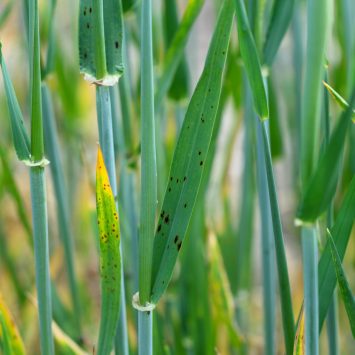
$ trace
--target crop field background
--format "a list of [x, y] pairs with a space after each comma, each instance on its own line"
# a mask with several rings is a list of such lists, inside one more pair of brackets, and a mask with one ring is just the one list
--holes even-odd
[[0, 0], [0, 355], [42, 354], [155, 355], [263, 354], [350, 355], [355, 351], [355, 1], [349, 0]]

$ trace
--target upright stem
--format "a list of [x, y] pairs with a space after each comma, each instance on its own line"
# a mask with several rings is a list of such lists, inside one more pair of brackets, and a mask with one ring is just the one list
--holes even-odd
[[[141, 57], [140, 61], [141, 65], [141, 188], [139, 254], [139, 303], [144, 306], [150, 300], [153, 250], [155, 223], [155, 215], [157, 203], [157, 178], [155, 136], [154, 107], [153, 62], [152, 33], [152, 7], [151, 0], [143, 0], [141, 10]], [[152, 354], [152, 312], [143, 312], [139, 311], [138, 313], [139, 327], [138, 325], [139, 354]]]
[[153, 316], [153, 312], [143, 312], [139, 311], [138, 314], [138, 323], [139, 341], [139, 345], [138, 354], [141, 355], [152, 355], [153, 353], [153, 335], [152, 331], [153, 327], [152, 324]]
[[315, 355], [319, 353], [318, 336], [319, 334], [318, 297], [313, 295], [318, 295], [318, 258], [317, 235], [315, 227], [311, 226], [312, 227], [302, 227], [302, 239], [303, 261], [304, 268], [303, 272], [304, 276], [304, 295], [305, 323], [306, 355]]
[[[110, 88], [103, 86], [96, 86], [97, 104], [97, 114], [99, 130], [99, 135], [100, 145], [103, 153], [105, 164], [107, 169], [112, 191], [115, 197], [117, 196], [117, 186], [115, 162], [114, 142], [113, 133], [113, 119], [111, 109]], [[120, 339], [120, 353], [124, 355], [128, 354], [128, 335], [127, 328], [126, 305], [125, 296], [124, 273], [123, 263], [122, 262], [121, 271], [121, 289], [120, 312], [120, 317], [117, 330], [118, 335]], [[120, 245], [121, 260], [123, 260], [122, 255], [122, 242]], [[118, 208], [118, 202], [116, 201], [117, 210]]]
[[139, 248], [139, 289], [140, 303], [143, 305], [149, 301], [151, 289], [151, 278], [153, 247], [155, 224], [155, 216], [157, 201], [157, 180], [156, 159], [155, 136], [154, 109], [153, 65], [152, 46], [152, 19], [151, 0], [142, 1], [141, 26], [141, 120], [141, 208]]
[[40, 331], [40, 342], [42, 354], [50, 355], [54, 353], [54, 349], [52, 333], [52, 317], [51, 292], [49, 266], [48, 229], [45, 177], [43, 164], [39, 164], [44, 158], [43, 132], [42, 109], [41, 84], [40, 51], [39, 25], [38, 6], [38, 0], [29, 1], [29, 42], [30, 64], [31, 111], [31, 157], [33, 163], [37, 163], [40, 165], [35, 166], [31, 165], [30, 172], [31, 196], [34, 243], [36, 283], [37, 291]]
[[40, 167], [32, 167], [30, 170], [31, 196], [32, 202], [32, 212], [33, 228], [34, 242], [35, 264], [35, 268], [37, 295], [39, 315], [40, 331], [40, 336], [41, 354], [54, 354], [54, 352], [51, 323], [52, 319], [51, 290], [50, 285], [49, 262], [48, 234], [46, 196], [46, 186], [45, 181], [44, 168]]

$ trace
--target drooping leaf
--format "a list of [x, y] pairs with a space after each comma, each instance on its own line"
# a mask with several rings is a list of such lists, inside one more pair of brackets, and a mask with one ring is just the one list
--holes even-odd
[[[344, 257], [345, 253], [349, 241], [350, 235], [355, 219], [355, 176], [354, 176], [349, 186], [337, 216], [334, 224], [330, 230], [331, 234], [333, 238], [341, 261]], [[328, 240], [322, 253], [318, 266], [319, 295], [322, 295], [319, 298], [319, 330], [321, 331], [322, 326], [326, 316], [336, 283], [336, 276], [332, 261], [331, 248]]]
[[355, 300], [353, 296], [348, 282], [344, 271], [342, 265], [342, 263], [330, 231], [328, 229], [328, 233], [330, 242], [332, 257], [333, 262], [340, 291], [345, 307], [347, 313], [353, 336], [355, 339]]
[[20, 160], [30, 160], [30, 144], [29, 137], [27, 133], [24, 125], [23, 118], [12, 83], [4, 60], [0, 42], [0, 65], [1, 65], [4, 84], [8, 108], [9, 110], [11, 127], [12, 131], [13, 141], [15, 149], [17, 155]]
[[172, 274], [175, 263], [187, 229], [198, 192], [206, 160], [218, 107], [222, 84], [223, 72], [225, 65], [234, 10], [232, 0], [225, 0], [221, 9], [216, 27], [210, 46], [204, 70], [190, 102], [175, 150], [167, 187], [155, 237], [154, 244], [153, 269], [153, 287], [151, 297], [153, 303], [157, 302], [166, 288]]
[[[349, 108], [344, 112], [343, 112], [332, 134], [328, 145], [316, 168], [315, 172], [308, 183], [297, 214], [297, 219], [301, 222], [314, 222], [328, 207], [335, 194], [337, 184], [339, 175], [346, 134], [348, 128], [350, 124], [351, 109]], [[355, 92], [354, 90], [353, 100], [355, 100]]]
[[[327, 83], [324, 80], [323, 83], [326, 88], [330, 94], [335, 100], [342, 109], [347, 110], [349, 106], [349, 103], [335, 90]], [[351, 116], [354, 123], [355, 123], [355, 109], [352, 109], [351, 112]]]
[[121, 262], [119, 249], [120, 241], [120, 235], [117, 210], [115, 201], [110, 184], [101, 149], [99, 147], [98, 152], [96, 172], [96, 192], [97, 218], [99, 233], [100, 257], [101, 302], [101, 311], [100, 328], [98, 344], [98, 354], [103, 355], [109, 354], [111, 350], [119, 316], [121, 275]]

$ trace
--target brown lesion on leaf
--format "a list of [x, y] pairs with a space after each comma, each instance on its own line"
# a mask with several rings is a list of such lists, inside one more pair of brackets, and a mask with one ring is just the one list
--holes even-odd
[[181, 240], [177, 245], [177, 250], [180, 251], [182, 244]]
[[164, 221], [167, 225], [169, 222], [169, 215], [166, 215], [165, 219], [164, 217]]

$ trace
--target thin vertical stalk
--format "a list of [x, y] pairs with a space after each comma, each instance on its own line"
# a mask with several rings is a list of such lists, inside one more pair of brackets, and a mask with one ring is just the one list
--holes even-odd
[[[154, 109], [153, 60], [152, 35], [152, 5], [151, 0], [144, 0], [141, 6], [141, 117], [141, 188], [140, 221], [139, 252], [139, 301], [142, 306], [146, 305], [150, 298], [151, 287], [153, 250], [155, 226], [155, 216], [157, 201], [157, 177], [155, 135]], [[138, 340], [139, 354], [149, 355], [153, 353], [152, 326], [152, 312], [144, 312], [138, 311]]]
[[40, 60], [39, 18], [38, 13], [38, 0], [29, 1], [29, 43], [30, 65], [31, 110], [31, 154], [32, 162], [30, 170], [30, 177], [33, 227], [34, 242], [36, 282], [39, 314], [41, 353], [50, 355], [54, 353], [53, 341], [51, 324], [52, 320], [51, 295], [49, 265], [48, 230], [46, 191], [44, 168], [43, 124], [42, 117], [41, 77]]
[[258, 124], [256, 128], [257, 146], [257, 179], [259, 202], [260, 215], [261, 219], [262, 264], [263, 286], [264, 333], [265, 349], [265, 354], [270, 355], [275, 354], [276, 350], [275, 345], [275, 315], [276, 293], [275, 294], [276, 285], [274, 260], [274, 244], [272, 236], [272, 222], [270, 208], [269, 192], [266, 175], [265, 159], [263, 158], [264, 154], [264, 148], [262, 142], [262, 135], [261, 126]]
[[[139, 248], [139, 291], [140, 303], [143, 305], [149, 301], [151, 288], [152, 260], [155, 223], [155, 216], [157, 200], [157, 180], [156, 159], [155, 136], [154, 109], [153, 65], [152, 46], [152, 17], [151, 0], [142, 1], [141, 26], [141, 129], [141, 208]], [[143, 322], [142, 324], [151, 324], [149, 323]]]
[[[97, 114], [99, 130], [99, 138], [111, 186], [113, 194], [117, 198], [117, 186], [115, 162], [114, 142], [113, 133], [113, 117], [111, 109], [111, 105], [110, 88], [105, 86], [96, 86]], [[127, 323], [126, 308], [123, 264], [122, 262], [121, 271], [121, 276], [120, 280], [121, 284], [120, 316], [116, 335], [119, 339], [121, 345], [120, 349], [120, 353], [125, 355], [128, 354], [128, 340]], [[120, 243], [120, 248], [121, 260], [123, 260], [122, 255], [122, 243]], [[116, 199], [116, 205], [118, 210], [118, 203]]]
[[302, 243], [303, 259], [304, 271], [303, 269], [304, 277], [304, 299], [305, 323], [306, 355], [315, 355], [319, 353], [318, 335], [319, 331], [318, 313], [319, 309], [318, 300], [318, 259], [317, 236], [315, 227], [306, 227], [302, 227]]
[[138, 326], [139, 338], [139, 342], [138, 355], [153, 355], [153, 326], [152, 328], [153, 320], [153, 312], [150, 311], [146, 312], [138, 311]]

